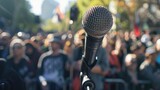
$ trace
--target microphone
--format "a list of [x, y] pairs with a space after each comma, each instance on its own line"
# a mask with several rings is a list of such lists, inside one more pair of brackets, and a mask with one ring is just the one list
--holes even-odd
[[93, 61], [94, 63], [95, 57], [97, 50], [101, 44], [103, 38], [106, 33], [111, 29], [113, 22], [112, 15], [105, 7], [101, 6], [95, 6], [97, 7], [93, 7], [87, 11], [82, 20], [82, 25], [86, 32], [85, 42], [84, 51], [84, 58], [86, 58], [88, 65], [92, 65]]
[[[92, 80], [88, 79], [91, 77], [89, 76], [88, 76], [90, 73], [90, 71], [96, 63], [96, 62], [98, 58], [96, 57], [97, 53], [98, 50], [102, 42], [102, 40], [105, 34], [111, 29], [113, 22], [112, 14], [104, 7], [102, 6], [96, 6], [94, 7], [93, 7], [87, 11], [82, 20], [82, 25], [84, 29], [86, 32], [84, 47], [84, 52], [82, 58], [81, 75], [82, 86], [83, 90], [88, 90], [87, 87], [94, 88], [94, 84], [90, 82], [92, 82]], [[86, 78], [85, 80], [86, 77], [87, 75], [87, 80]], [[85, 83], [86, 82], [88, 83]]]

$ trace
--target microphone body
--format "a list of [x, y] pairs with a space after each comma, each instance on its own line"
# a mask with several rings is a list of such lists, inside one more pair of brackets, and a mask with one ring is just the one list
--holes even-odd
[[82, 25], [84, 29], [86, 32], [84, 47], [84, 51], [83, 53], [82, 60], [81, 73], [80, 73], [82, 85], [82, 90], [88, 90], [89, 87], [89, 90], [94, 90], [95, 86], [93, 81], [92, 80], [90, 76], [91, 72], [91, 69], [95, 66], [97, 59], [96, 55], [97, 55], [98, 50], [102, 42], [102, 40], [105, 34], [111, 29], [113, 22], [112, 16], [110, 12], [105, 8], [101, 6], [95, 6], [97, 7], [93, 7], [87, 11], [82, 20]]
[[84, 51], [84, 57], [83, 55], [85, 62], [86, 60], [87, 65], [91, 67], [92, 67], [94, 63], [96, 58], [97, 52], [101, 44], [103, 38], [96, 38], [86, 34], [85, 40]]

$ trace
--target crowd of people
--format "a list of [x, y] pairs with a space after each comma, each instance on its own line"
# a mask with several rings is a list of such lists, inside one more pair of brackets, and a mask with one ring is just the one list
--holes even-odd
[[[10, 33], [3, 31], [0, 32], [0, 77], [1, 81], [7, 82], [6, 86], [0, 84], [0, 88], [6, 88], [13, 88], [10, 90], [80, 90], [80, 86], [81, 84], [79, 75], [81, 67], [85, 36], [85, 32], [82, 28], [75, 33], [70, 31], [62, 33], [51, 33], [43, 34], [39, 33], [26, 38], [25, 35], [17, 35], [19, 34], [11, 35]], [[92, 68], [91, 73], [92, 71], [91, 77], [95, 83], [96, 87], [96, 90], [108, 90], [109, 83], [105, 82], [105, 79], [121, 79], [125, 81], [128, 86], [128, 90], [142, 90], [141, 84], [139, 82], [142, 80], [150, 83], [143, 85], [143, 89], [148, 90], [152, 89], [155, 90], [160, 90], [160, 55], [160, 35], [151, 35], [149, 30], [144, 30], [138, 38], [133, 31], [115, 31], [109, 32], [105, 35], [103, 40], [102, 45], [99, 49], [97, 57], [98, 57], [96, 65]], [[112, 90], [116, 90], [114, 83], [111, 86]], [[119, 90], [123, 90], [124, 87], [120, 87]]]

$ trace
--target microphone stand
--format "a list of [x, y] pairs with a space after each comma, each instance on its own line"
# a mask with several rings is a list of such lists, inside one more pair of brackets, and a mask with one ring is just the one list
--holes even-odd
[[85, 58], [83, 56], [82, 59], [82, 65], [80, 74], [81, 84], [81, 90], [95, 90], [95, 84], [92, 80], [90, 74], [91, 76], [91, 70], [95, 65], [97, 61], [96, 59], [92, 65], [88, 65]]

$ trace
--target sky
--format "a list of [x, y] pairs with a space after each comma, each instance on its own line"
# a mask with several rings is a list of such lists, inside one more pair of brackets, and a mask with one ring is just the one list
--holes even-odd
[[[30, 4], [32, 8], [31, 7], [31, 12], [35, 14], [36, 15], [40, 15], [41, 13], [41, 8], [42, 2], [45, 0], [26, 0], [29, 1]], [[75, 1], [77, 0], [53, 0], [57, 2], [58, 2], [63, 13], [65, 13], [66, 9], [66, 7], [68, 7], [70, 3], [70, 2]]]

